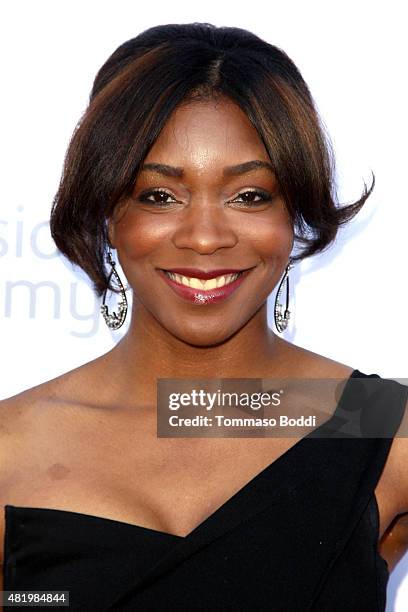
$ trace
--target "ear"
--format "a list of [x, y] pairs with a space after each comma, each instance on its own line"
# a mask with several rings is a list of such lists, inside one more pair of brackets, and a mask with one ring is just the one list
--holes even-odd
[[108, 219], [107, 224], [108, 243], [111, 248], [116, 248], [115, 245], [115, 226], [112, 217]]

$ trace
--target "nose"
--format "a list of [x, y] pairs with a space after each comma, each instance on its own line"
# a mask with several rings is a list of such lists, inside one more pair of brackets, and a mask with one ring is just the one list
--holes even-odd
[[231, 225], [227, 212], [218, 204], [206, 202], [193, 203], [184, 214], [172, 237], [172, 241], [177, 248], [189, 248], [201, 254], [210, 254], [223, 247], [232, 247], [236, 245], [238, 241], [238, 236], [235, 229]]

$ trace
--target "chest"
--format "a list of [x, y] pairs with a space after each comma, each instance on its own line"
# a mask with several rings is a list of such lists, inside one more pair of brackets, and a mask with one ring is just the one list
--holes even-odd
[[[27, 512], [15, 515], [13, 548], [19, 547], [19, 561], [17, 574], [9, 571], [7, 586], [24, 585], [24, 580], [34, 580], [30, 568], [30, 546], [34, 541], [43, 545], [42, 562], [34, 578], [46, 588], [66, 583], [68, 566], [72, 584], [72, 597], [91, 597], [102, 592], [104, 602], [117, 596], [116, 584], [124, 593], [131, 593], [133, 609], [149, 609], [153, 600], [171, 602], [169, 609], [177, 609], [176, 601], [190, 601], [191, 607], [198, 601], [208, 609], [217, 609], [217, 601], [227, 602], [237, 609], [270, 609], [271, 602], [280, 609], [308, 609], [309, 603], [317, 601], [317, 609], [343, 610], [351, 596], [358, 609], [373, 609], [379, 594], [383, 597], [385, 586], [385, 569], [375, 554], [373, 543], [373, 519], [375, 508], [371, 502], [360, 517], [349, 510], [356, 507], [351, 498], [344, 497], [344, 507], [336, 506], [337, 513], [329, 513], [332, 502], [328, 495], [323, 496], [318, 481], [299, 484], [297, 490], [274, 496], [275, 475], [272, 470], [268, 479], [257, 479], [220, 512], [188, 538], [164, 540], [165, 547], [155, 547], [155, 542], [167, 534], [155, 534], [118, 523], [101, 522], [89, 517], [45, 513], [39, 517]], [[85, 571], [87, 576], [87, 592], [78, 593]], [[80, 563], [88, 554], [92, 563], [92, 572]], [[100, 588], [92, 588], [92, 576], [97, 576], [101, 583]], [[107, 609], [92, 602], [88, 609]], [[274, 502], [265, 504], [266, 491]], [[331, 606], [334, 592], [338, 608]], [[150, 578], [147, 589], [143, 581], [146, 575]], [[13, 557], [7, 556], [9, 568]], [[287, 478], [288, 471], [280, 470]], [[146, 548], [148, 555], [140, 554]], [[360, 589], [362, 580], [365, 592]]]
[[[58, 508], [116, 520], [182, 536], [189, 533], [255, 480], [262, 479], [262, 471], [274, 480], [269, 492], [285, 491], [293, 485], [294, 480], [306, 477], [320, 481], [330, 488], [330, 480], [350, 478], [350, 472], [346, 464], [335, 466], [339, 474], [328, 472], [324, 464], [335, 450], [328, 444], [322, 449], [299, 442], [294, 438], [241, 439], [235, 438], [193, 439], [157, 438], [154, 419], [144, 419], [138, 428], [134, 422], [121, 419], [119, 426], [106, 419], [94, 420], [78, 418], [64, 421], [59, 425], [49, 421], [33, 432], [33, 440], [25, 439], [11, 451], [10, 478], [4, 479], [3, 496], [4, 503], [33, 507]], [[384, 469], [376, 488], [381, 535], [395, 515], [395, 509], [388, 470]], [[360, 461], [356, 453], [356, 462]]]
[[197, 439], [183, 440], [159, 439], [145, 432], [145, 436], [135, 435], [131, 444], [119, 436], [98, 434], [92, 438], [82, 429], [78, 435], [55, 439], [44, 448], [42, 442], [40, 454], [36, 445], [28, 453], [26, 444], [23, 458], [14, 453], [14, 464], [24, 465], [25, 469], [18, 469], [18, 478], [8, 479], [8, 486], [3, 489], [4, 502], [21, 506], [57, 508], [109, 518], [183, 536], [191, 531], [255, 478], [263, 470], [275, 462], [296, 443], [296, 439], [265, 440], [213, 439], [204, 441]]

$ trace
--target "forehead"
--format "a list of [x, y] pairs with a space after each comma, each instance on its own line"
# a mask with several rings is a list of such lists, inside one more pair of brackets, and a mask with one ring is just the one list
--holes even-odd
[[257, 131], [241, 108], [232, 101], [226, 98], [221, 98], [217, 100], [195, 101], [182, 104], [174, 110], [145, 160], [186, 166], [198, 164], [213, 163], [221, 159], [234, 160], [238, 163], [254, 158], [267, 160], [268, 156], [262, 141]]

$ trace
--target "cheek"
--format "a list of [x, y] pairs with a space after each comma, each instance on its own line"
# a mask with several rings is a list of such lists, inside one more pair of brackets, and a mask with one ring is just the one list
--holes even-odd
[[127, 214], [116, 226], [116, 245], [121, 254], [124, 259], [135, 260], [139, 260], [158, 250], [168, 236], [169, 229], [168, 224], [163, 221], [158, 222], [157, 216], [153, 215], [133, 214]]
[[[137, 211], [139, 212], [128, 212], [115, 226], [116, 245], [121, 254], [122, 263], [126, 266], [126, 261], [148, 260], [150, 255], [160, 259], [160, 255], [168, 249], [172, 234], [176, 231], [179, 222], [175, 224], [174, 218]], [[249, 213], [245, 221], [234, 225], [233, 229], [242, 245], [250, 251], [256, 252], [259, 257], [264, 260], [282, 258], [283, 265], [291, 251], [294, 239], [293, 227], [289, 217], [282, 209], [270, 214], [261, 214]]]
[[286, 260], [293, 247], [294, 237], [293, 228], [289, 218], [284, 215], [280, 215], [273, 218], [258, 218], [245, 225], [245, 234], [246, 240], [258, 253], [261, 258], [265, 260], [272, 258], [282, 258], [283, 263]]

